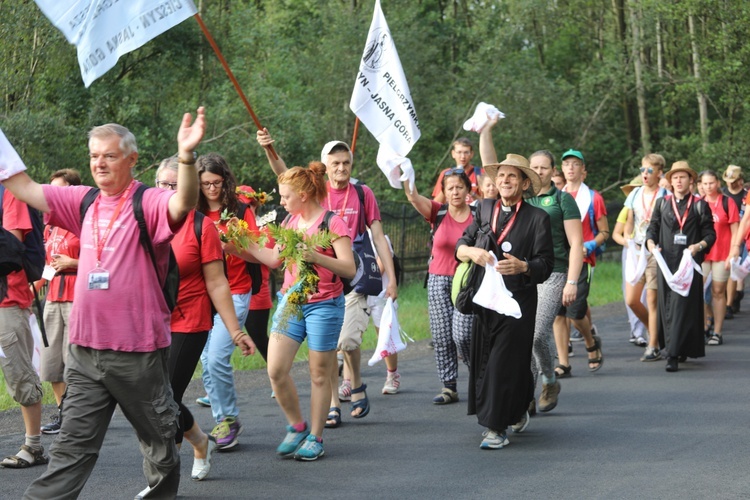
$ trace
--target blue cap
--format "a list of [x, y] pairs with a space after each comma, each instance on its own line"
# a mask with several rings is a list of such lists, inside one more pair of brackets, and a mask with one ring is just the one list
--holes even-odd
[[571, 156], [575, 157], [579, 159], [585, 164], [585, 161], [583, 155], [580, 151], [572, 149], [567, 150], [562, 156], [562, 160], [564, 161], [566, 157], [570, 157]]

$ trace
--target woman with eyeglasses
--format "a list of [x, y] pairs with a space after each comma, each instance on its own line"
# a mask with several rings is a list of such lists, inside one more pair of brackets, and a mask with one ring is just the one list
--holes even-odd
[[428, 312], [438, 374], [443, 387], [440, 393], [433, 398], [433, 404], [442, 405], [458, 402], [459, 396], [457, 391], [458, 361], [459, 357], [465, 364], [469, 363], [470, 351], [472, 316], [459, 313], [454, 307], [451, 300], [452, 282], [458, 263], [454, 255], [456, 242], [473, 220], [471, 207], [467, 203], [467, 196], [471, 191], [471, 182], [462, 167], [446, 170], [442, 178], [442, 193], [447, 203], [441, 204], [417, 193], [417, 189], [408, 182], [404, 182], [404, 191], [409, 201], [420, 214], [432, 225], [432, 247], [429, 262], [427, 285], [428, 295]]
[[[224, 274], [223, 257], [220, 240], [215, 226], [210, 219], [193, 210], [187, 216], [182, 226], [171, 242], [180, 273], [180, 282], [177, 305], [172, 313], [171, 322], [172, 339], [169, 363], [170, 378], [174, 397], [180, 408], [179, 425], [175, 440], [179, 449], [184, 437], [194, 448], [194, 462], [191, 478], [197, 481], [204, 479], [209, 473], [211, 466], [211, 456], [216, 447], [216, 439], [203, 432], [182, 400], [204, 348], [212, 325], [212, 304], [235, 338], [245, 355], [253, 353], [254, 344], [242, 331], [234, 310], [229, 284]], [[178, 164], [176, 156], [161, 161], [156, 173], [156, 186], [164, 189], [176, 189]]]
[[721, 187], [718, 175], [715, 171], [705, 170], [699, 174], [699, 181], [704, 193], [703, 199], [710, 208], [713, 218], [716, 235], [716, 241], [705, 256], [702, 266], [704, 285], [710, 273], [711, 277], [711, 302], [704, 302], [704, 311], [707, 335], [709, 335], [707, 345], [716, 346], [723, 344], [722, 330], [727, 308], [726, 292], [727, 284], [730, 275], [729, 268], [725, 263], [730, 253], [731, 244], [735, 237], [739, 226], [739, 212], [734, 200], [721, 192]]
[[[243, 428], [238, 418], [239, 411], [234, 383], [233, 371], [230, 360], [234, 347], [233, 339], [236, 335], [217, 314], [201, 357], [203, 369], [202, 379], [214, 418], [217, 424], [211, 433], [216, 438], [218, 451], [235, 447]], [[217, 153], [211, 153], [198, 157], [196, 164], [199, 173], [200, 189], [198, 210], [217, 225], [220, 232], [225, 231], [227, 221], [222, 219], [222, 214], [233, 215], [238, 213], [239, 204], [236, 192], [236, 180], [225, 159]], [[246, 261], [238, 255], [237, 249], [230, 243], [222, 243], [222, 248], [225, 254], [226, 269], [236, 316], [240, 324], [244, 324], [248, 313], [251, 298], [252, 280], [247, 270]], [[245, 210], [244, 219], [251, 231], [258, 230], [252, 210]]]

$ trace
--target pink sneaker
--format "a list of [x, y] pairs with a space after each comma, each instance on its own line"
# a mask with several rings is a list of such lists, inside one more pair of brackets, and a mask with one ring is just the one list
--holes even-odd
[[382, 390], [382, 394], [397, 394], [399, 390], [401, 375], [397, 372], [391, 373], [389, 372], [386, 380]]

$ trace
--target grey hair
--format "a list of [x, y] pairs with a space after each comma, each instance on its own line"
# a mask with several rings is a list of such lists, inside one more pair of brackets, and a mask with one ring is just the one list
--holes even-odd
[[107, 124], [95, 127], [90, 130], [88, 135], [89, 139], [95, 138], [100, 139], [115, 136], [121, 137], [119, 146], [121, 151], [125, 156], [138, 151], [135, 136], [127, 128], [114, 123]]
[[178, 171], [178, 163], [177, 154], [172, 156], [164, 159], [160, 162], [159, 166], [156, 171], [155, 177], [158, 181], [160, 173], [164, 170], [169, 169], [174, 171]]

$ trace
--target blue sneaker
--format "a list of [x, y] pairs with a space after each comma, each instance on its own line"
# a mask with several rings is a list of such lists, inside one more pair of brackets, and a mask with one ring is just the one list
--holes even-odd
[[314, 461], [325, 454], [322, 443], [322, 441], [318, 441], [317, 437], [311, 434], [310, 433], [294, 455], [294, 458], [299, 461]]
[[499, 432], [489, 429], [482, 434], [484, 438], [480, 445], [480, 449], [501, 449], [509, 444], [506, 432]]
[[211, 407], [211, 404], [209, 399], [207, 395], [206, 396], [200, 397], [196, 399], [196, 403], [201, 406], [206, 407]]
[[238, 444], [238, 436], [243, 432], [243, 425], [234, 417], [226, 417], [217, 424], [210, 434], [216, 439], [216, 447], [217, 451], [222, 451], [230, 449], [234, 447]]
[[303, 442], [309, 435], [309, 430], [306, 425], [305, 431], [297, 432], [291, 425], [286, 425], [287, 433], [284, 439], [278, 447], [276, 451], [278, 455], [285, 458], [292, 457]]

